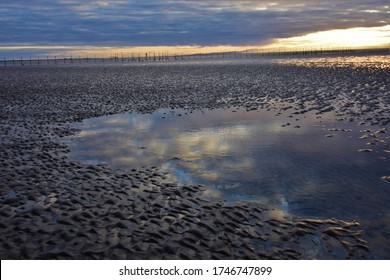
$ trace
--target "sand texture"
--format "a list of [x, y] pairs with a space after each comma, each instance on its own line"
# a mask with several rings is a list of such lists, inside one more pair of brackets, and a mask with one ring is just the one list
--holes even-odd
[[[390, 72], [388, 66], [368, 67], [310, 67], [291, 65], [232, 62], [226, 63], [156, 63], [132, 65], [17, 67], [0, 68], [0, 258], [5, 259], [313, 259], [345, 259], [390, 258], [390, 232], [387, 218], [383, 218], [382, 229], [375, 238], [383, 245], [381, 251], [373, 252], [360, 219], [345, 221], [337, 218], [285, 217], [276, 210], [253, 202], [232, 204], [207, 198], [204, 186], [179, 186], [164, 182], [164, 176], [155, 166], [131, 170], [114, 170], [104, 164], [94, 165], [68, 160], [68, 147], [60, 142], [61, 137], [77, 133], [70, 123], [92, 117], [127, 112], [148, 113], [160, 108], [185, 108], [189, 111], [206, 108], [226, 108], [243, 107], [249, 110], [273, 108], [279, 99], [289, 103], [294, 109], [294, 116], [302, 116], [310, 110], [320, 115], [330, 111], [343, 121], [355, 120], [381, 129], [361, 133], [367, 142], [387, 143], [390, 118]], [[383, 180], [389, 181], [389, 174], [383, 174]], [[382, 217], [390, 217], [389, 213], [383, 213]], [[361, 152], [369, 152], [370, 146]]]

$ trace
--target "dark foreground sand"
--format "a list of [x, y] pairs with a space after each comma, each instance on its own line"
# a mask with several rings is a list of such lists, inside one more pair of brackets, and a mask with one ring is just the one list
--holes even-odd
[[[151, 112], [159, 108], [186, 108], [190, 110], [206, 108], [244, 107], [249, 109], [274, 107], [278, 100], [291, 103], [297, 116], [313, 110], [320, 115], [325, 112], [334, 111], [336, 117], [345, 120], [356, 119], [369, 125], [380, 126], [386, 133], [390, 120], [389, 68], [383, 67], [308, 67], [270, 64], [242, 63], [212, 64], [156, 64], [125, 66], [84, 66], [0, 68], [0, 250], [0, 259], [273, 259], [351, 259], [376, 258], [390, 258], [390, 236], [383, 235], [383, 252], [373, 252], [358, 221], [344, 221], [332, 218], [324, 219], [311, 219], [303, 217], [285, 218], [276, 211], [254, 203], [238, 203], [233, 205], [208, 199], [202, 186], [179, 186], [163, 183], [162, 176], [155, 167], [136, 170], [113, 170], [103, 165], [90, 165], [68, 160], [67, 147], [60, 143], [60, 137], [76, 133], [69, 124], [89, 117], [126, 112]], [[368, 141], [389, 141], [382, 132], [365, 133]]]

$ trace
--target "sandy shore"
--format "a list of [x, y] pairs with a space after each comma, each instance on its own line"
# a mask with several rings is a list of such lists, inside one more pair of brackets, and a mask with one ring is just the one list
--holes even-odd
[[[172, 63], [125, 66], [94, 66], [26, 67], [0, 68], [0, 186], [1, 203], [0, 208], [0, 258], [5, 259], [274, 259], [342, 259], [346, 258], [359, 259], [371, 258], [379, 252], [373, 252], [358, 221], [344, 221], [331, 217], [324, 219], [311, 219], [304, 217], [286, 218], [277, 211], [255, 203], [237, 203], [233, 205], [208, 199], [202, 186], [179, 186], [162, 182], [163, 175], [154, 167], [136, 170], [113, 170], [103, 165], [89, 165], [68, 160], [68, 148], [60, 142], [61, 137], [77, 133], [70, 124], [85, 118], [125, 112], [152, 112], [159, 108], [186, 108], [190, 110], [210, 108], [244, 107], [249, 110], [275, 107], [278, 99], [292, 104], [296, 115], [303, 115], [310, 110], [319, 114], [331, 111], [342, 121], [356, 120], [367, 125], [383, 129], [362, 133], [367, 141], [388, 142], [388, 128], [390, 121], [390, 75], [387, 67], [317, 67], [311, 68], [289, 65], [242, 63], [214, 64], [210, 63], [176, 64]], [[390, 247], [385, 245], [380, 257], [390, 257]], [[382, 238], [389, 245], [390, 236]]]

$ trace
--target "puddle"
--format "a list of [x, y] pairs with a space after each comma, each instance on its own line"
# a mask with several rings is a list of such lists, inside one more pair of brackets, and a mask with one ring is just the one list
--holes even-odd
[[388, 156], [383, 146], [376, 145], [371, 152], [357, 152], [367, 147], [365, 139], [360, 139], [362, 127], [352, 122], [341, 122], [334, 120], [334, 116], [324, 114], [320, 117], [314, 114], [309, 114], [290, 117], [288, 110], [282, 114], [265, 110], [252, 111], [224, 109], [189, 112], [182, 110], [173, 110], [164, 109], [151, 114], [120, 114], [84, 120], [80, 126], [81, 132], [68, 141], [71, 150], [70, 159], [85, 161], [92, 163], [105, 163], [114, 168], [129, 169], [154, 166], [169, 173], [169, 180], [183, 184], [203, 184], [209, 187], [209, 191], [214, 197], [232, 202], [239, 200], [253, 200], [270, 205], [275, 205], [286, 213], [317, 217], [333, 217], [351, 219], [375, 217], [378, 213], [386, 213], [390, 202], [390, 185], [380, 178], [389, 174]]

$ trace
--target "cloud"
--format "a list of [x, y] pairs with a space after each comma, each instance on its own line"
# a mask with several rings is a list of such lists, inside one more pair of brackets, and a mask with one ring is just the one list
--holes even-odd
[[24, 0], [16, 1], [2, 0], [0, 4], [1, 45], [65, 45], [125, 46], [132, 45], [239, 45], [261, 44], [276, 38], [285, 38], [304, 35], [308, 33], [340, 28], [383, 26], [390, 23], [389, 16], [390, 10], [388, 0], [368, 1], [357, 0], [337, 1], [333, 0], [323, 1], [238, 1], [187, 1], [181, 0], [159, 1], [155, 0], [141, 1], [61, 0], [40, 0], [30, 1]]

